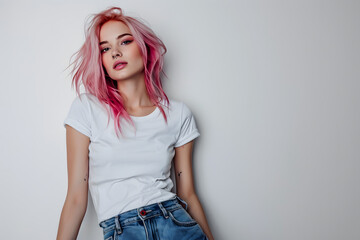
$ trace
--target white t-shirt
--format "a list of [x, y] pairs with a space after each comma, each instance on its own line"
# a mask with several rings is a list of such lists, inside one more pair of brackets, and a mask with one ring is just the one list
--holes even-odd
[[106, 110], [95, 96], [89, 93], [81, 93], [81, 99], [77, 96], [73, 101], [67, 116], [64, 121], [64, 128], [67, 124], [90, 138], [89, 153], [89, 188], [98, 219], [98, 223], [126, 211], [170, 199], [176, 195], [171, 191], [173, 184], [170, 175], [171, 162], [175, 154], [174, 147], [178, 147], [194, 139], [200, 135], [193, 116], [189, 108], [182, 102], [170, 99], [169, 109], [163, 107], [168, 119], [168, 125], [158, 107], [151, 114], [141, 117], [130, 116], [136, 125], [136, 133], [132, 126], [122, 118], [120, 123], [123, 131], [123, 135], [116, 136], [113, 117], [110, 117], [109, 125]]

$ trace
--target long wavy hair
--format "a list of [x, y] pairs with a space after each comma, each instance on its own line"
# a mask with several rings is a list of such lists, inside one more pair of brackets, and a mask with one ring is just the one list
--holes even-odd
[[[118, 7], [110, 7], [99, 13], [90, 15], [91, 19], [87, 27], [85, 25], [85, 41], [81, 48], [71, 56], [70, 61], [75, 54], [75, 59], [68, 67], [73, 66], [71, 73], [72, 77], [72, 88], [75, 84], [77, 94], [80, 98], [80, 86], [82, 82], [86, 92], [91, 94], [97, 97], [102, 105], [106, 108], [108, 115], [108, 125], [110, 120], [110, 113], [113, 115], [116, 134], [119, 138], [118, 132], [123, 133], [120, 124], [120, 119], [123, 118], [131, 124], [136, 132], [136, 128], [134, 123], [124, 107], [124, 101], [119, 90], [117, 88], [117, 82], [109, 77], [102, 63], [101, 50], [99, 44], [100, 34], [100, 30], [103, 24], [110, 20], [115, 20], [120, 21], [128, 26], [142, 54], [144, 68], [145, 84], [147, 92], [152, 103], [158, 107], [167, 123], [167, 117], [163, 108], [169, 106], [169, 100], [163, 89], [161, 79], [161, 74], [166, 75], [163, 70], [164, 53], [168, 52], [164, 44], [149, 27], [140, 21], [132, 17], [124, 15], [122, 9]], [[107, 106], [110, 106], [110, 112]], [[164, 104], [160, 103], [164, 100]]]

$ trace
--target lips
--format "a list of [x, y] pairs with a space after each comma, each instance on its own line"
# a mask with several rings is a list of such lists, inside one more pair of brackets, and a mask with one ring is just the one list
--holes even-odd
[[116, 61], [113, 66], [113, 69], [122, 69], [127, 63], [128, 62], [122, 61]]

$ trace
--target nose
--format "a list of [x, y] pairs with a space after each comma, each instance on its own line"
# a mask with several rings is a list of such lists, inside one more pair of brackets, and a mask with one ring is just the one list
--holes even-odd
[[122, 54], [119, 50], [115, 48], [112, 52], [112, 58], [114, 59], [118, 57], [118, 56], [121, 57], [122, 55]]

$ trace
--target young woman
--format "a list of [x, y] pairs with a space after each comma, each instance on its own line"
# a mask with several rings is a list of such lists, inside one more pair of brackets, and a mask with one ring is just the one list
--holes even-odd
[[[195, 192], [192, 171], [192, 152], [194, 139], [200, 135], [191, 111], [183, 102], [169, 99], [163, 90], [160, 75], [163, 71], [163, 56], [166, 52], [166, 48], [162, 41], [148, 27], [138, 20], [124, 15], [120, 8], [112, 7], [93, 16], [86, 33], [86, 41], [77, 54], [72, 72], [74, 84], [78, 95], [73, 102], [64, 123], [66, 134], [68, 177], [68, 191], [60, 218], [57, 239], [76, 239], [79, 229], [87, 208], [88, 192], [89, 188], [97, 215], [99, 225], [103, 230], [105, 240], [126, 239], [213, 239], [203, 209]], [[173, 184], [170, 173], [172, 159], [174, 163], [176, 178], [176, 194], [171, 191]], [[87, 92], [79, 94], [80, 79]]]

